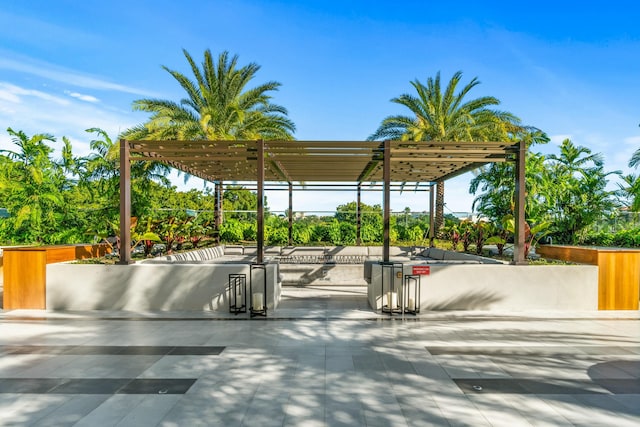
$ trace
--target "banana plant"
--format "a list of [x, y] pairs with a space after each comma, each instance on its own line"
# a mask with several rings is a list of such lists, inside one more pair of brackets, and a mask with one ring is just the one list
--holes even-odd
[[490, 245], [495, 245], [498, 251], [498, 256], [503, 256], [506, 243], [509, 236], [509, 232], [508, 227], [506, 223], [506, 217], [504, 217], [499, 225], [493, 225], [492, 236], [488, 238], [485, 242], [485, 244]]
[[153, 229], [166, 245], [166, 253], [171, 254], [173, 249], [173, 245], [179, 237], [184, 235], [188, 229], [188, 225], [193, 217], [189, 217], [185, 220], [180, 220], [175, 217], [170, 217], [166, 219], [156, 222]]
[[474, 228], [474, 233], [476, 248], [476, 255], [482, 255], [482, 251], [486, 240], [486, 234], [490, 224], [480, 220], [475, 223]]
[[[542, 222], [535, 224], [532, 228], [526, 221], [524, 225], [525, 229], [525, 248], [524, 254], [526, 259], [530, 251], [531, 247], [534, 247], [538, 244], [539, 240], [550, 233], [551, 222], [547, 221], [542, 221]], [[507, 230], [515, 235], [515, 219], [510, 215], [509, 215], [503, 220]]]
[[153, 222], [151, 218], [148, 218], [146, 226], [144, 232], [141, 233], [137, 232], [132, 232], [132, 240], [135, 240], [135, 242], [132, 246], [134, 249], [138, 244], [142, 243], [144, 250], [144, 256], [149, 257], [154, 244], [163, 242], [162, 240], [156, 233], [152, 231], [153, 227]]

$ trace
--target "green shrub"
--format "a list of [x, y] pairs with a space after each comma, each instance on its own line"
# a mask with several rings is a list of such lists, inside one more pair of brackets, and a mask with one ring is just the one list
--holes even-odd
[[309, 224], [300, 222], [293, 223], [292, 232], [292, 237], [295, 244], [300, 244], [305, 245], [311, 242], [314, 234], [314, 226]]
[[220, 239], [224, 242], [232, 243], [239, 242], [244, 239], [244, 229], [243, 224], [239, 221], [235, 219], [228, 219], [222, 223], [220, 227]]
[[635, 247], [640, 247], [640, 228], [635, 228], [633, 229], [621, 230], [615, 233], [605, 232], [606, 231], [594, 232], [590, 232], [584, 239], [582, 243], [586, 245], [603, 246], [628, 247], [632, 248]]

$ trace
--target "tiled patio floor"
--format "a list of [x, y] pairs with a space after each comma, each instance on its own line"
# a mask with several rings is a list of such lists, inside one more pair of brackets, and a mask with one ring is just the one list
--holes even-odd
[[638, 312], [542, 313], [433, 312], [407, 318], [382, 316], [370, 311], [365, 303], [366, 288], [332, 287], [328, 289], [286, 288], [282, 305], [266, 319], [196, 313], [57, 313], [18, 311], [0, 313], [0, 425], [161, 426], [359, 426], [449, 426], [527, 426], [531, 425], [640, 426], [640, 316]]

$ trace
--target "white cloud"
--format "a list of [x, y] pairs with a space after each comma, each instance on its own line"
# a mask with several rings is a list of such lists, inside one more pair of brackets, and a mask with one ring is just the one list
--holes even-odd
[[632, 137], [628, 137], [623, 139], [623, 142], [628, 145], [632, 145], [637, 147], [640, 148], [640, 136], [634, 136]]
[[65, 94], [83, 101], [88, 102], [95, 103], [99, 102], [99, 99], [93, 96], [89, 95], [87, 95], [76, 92], [65, 91]]
[[147, 96], [156, 96], [152, 92], [115, 83], [93, 76], [88, 75], [72, 70], [57, 66], [57, 65], [31, 59], [23, 59], [20, 61], [5, 57], [0, 57], [0, 69], [10, 70], [32, 75], [59, 82], [72, 86], [98, 90], [112, 91]]
[[[112, 138], [116, 138], [119, 133], [140, 121], [141, 114], [124, 112], [110, 106], [81, 100], [77, 97], [61, 98], [45, 92], [19, 86], [4, 82], [0, 82], [0, 99], [11, 99], [13, 102], [0, 102], [9, 108], [0, 108], [0, 122], [2, 126], [0, 133], [6, 136], [5, 129], [10, 127], [17, 131], [22, 130], [28, 135], [40, 133], [52, 133], [60, 142], [63, 135], [72, 139], [74, 154], [83, 155], [89, 153], [88, 142], [93, 138], [84, 130], [93, 127], [99, 127], [106, 131]], [[11, 144], [10, 139], [3, 136], [0, 140], [0, 149], [8, 148]], [[53, 144], [58, 149], [60, 144]]]
[[561, 145], [562, 142], [566, 139], [572, 139], [573, 137], [572, 135], [568, 134], [560, 134], [556, 135], [551, 135], [550, 138], [550, 142], [557, 145]]
[[69, 105], [69, 101], [65, 99], [37, 90], [23, 88], [7, 82], [0, 82], [0, 99], [16, 104], [19, 104], [23, 102], [23, 97], [33, 97], [60, 105]]

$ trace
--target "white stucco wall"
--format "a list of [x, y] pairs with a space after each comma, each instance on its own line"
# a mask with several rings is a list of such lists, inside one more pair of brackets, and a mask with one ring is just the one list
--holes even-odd
[[[247, 292], [249, 292], [249, 264], [143, 264], [121, 265], [97, 265], [61, 263], [47, 265], [47, 285], [46, 306], [47, 310], [114, 310], [137, 311], [153, 310], [170, 311], [199, 311], [203, 310], [228, 311], [228, 274], [233, 273], [247, 273]], [[270, 310], [277, 306], [281, 296], [277, 264], [267, 264], [267, 306]]]
[[[598, 266], [578, 265], [531, 265], [527, 266], [466, 264], [464, 265], [430, 265], [430, 275], [421, 276], [420, 289], [420, 311], [437, 310], [511, 310], [515, 311], [538, 310], [598, 310]], [[380, 310], [382, 305], [381, 268], [380, 264], [373, 264], [372, 281], [368, 286], [368, 297], [370, 306]], [[412, 265], [404, 264], [402, 274], [412, 274]], [[386, 293], [388, 280], [385, 276], [385, 291]]]

